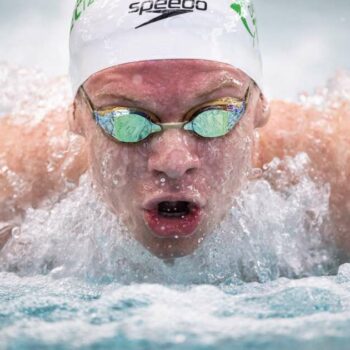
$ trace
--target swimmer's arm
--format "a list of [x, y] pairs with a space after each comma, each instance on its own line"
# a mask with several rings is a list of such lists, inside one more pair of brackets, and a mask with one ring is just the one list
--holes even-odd
[[331, 194], [330, 203], [332, 217], [337, 229], [337, 237], [341, 245], [350, 253], [350, 101], [344, 101], [339, 103], [337, 107], [331, 109], [326, 112], [322, 112], [295, 104], [283, 102], [272, 102], [272, 113], [271, 118], [267, 125], [259, 131], [260, 137], [256, 164], [260, 167], [269, 162], [275, 157], [282, 159], [286, 156], [294, 156], [300, 152], [306, 152], [311, 160], [310, 173], [315, 180], [331, 184]]
[[62, 110], [49, 113], [40, 123], [33, 123], [33, 118], [22, 116], [18, 118], [12, 116], [0, 118], [0, 222], [10, 222], [21, 217], [28, 207], [37, 207], [46, 200], [54, 199], [61, 194], [66, 192], [78, 182], [80, 175], [86, 171], [87, 165], [85, 148], [83, 139], [70, 133], [68, 119], [68, 111]]

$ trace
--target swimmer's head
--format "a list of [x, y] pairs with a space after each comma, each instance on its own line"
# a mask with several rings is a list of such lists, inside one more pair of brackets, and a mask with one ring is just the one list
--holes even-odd
[[[257, 85], [260, 81], [255, 23], [252, 8], [243, 6], [244, 2], [235, 3], [228, 1], [153, 1], [135, 2], [96, 0], [92, 2], [78, 1], [72, 32], [72, 79], [75, 92], [83, 84], [76, 97], [73, 126], [75, 131], [86, 137], [91, 171], [94, 181], [107, 204], [123, 221], [137, 240], [157, 256], [165, 258], [182, 256], [192, 253], [201, 242], [227, 214], [236, 194], [250, 176], [254, 151], [254, 128], [264, 125], [267, 116], [265, 101]], [[197, 24], [189, 34], [198, 39], [198, 50], [185, 42], [190, 23]], [[237, 45], [220, 46], [229, 33], [234, 39], [237, 34]], [[219, 3], [228, 7], [231, 23], [227, 22]], [[250, 49], [250, 61], [238, 63], [240, 53], [248, 54]], [[220, 127], [205, 118], [211, 117], [220, 118]], [[155, 125], [156, 133], [143, 133], [150, 125]], [[136, 140], [134, 131], [141, 128], [143, 136]], [[181, 40], [189, 52], [189, 57], [179, 47]], [[180, 126], [198, 123], [196, 130]], [[204, 57], [203, 45], [206, 41], [208, 54]], [[204, 16], [202, 27], [198, 18], [203, 12]], [[244, 50], [245, 40], [252, 46]], [[236, 55], [230, 53], [237, 47]], [[211, 23], [213, 28], [204, 30]], [[219, 22], [214, 16], [222, 16]], [[170, 126], [162, 130], [163, 124]], [[146, 42], [151, 46], [148, 52]], [[147, 35], [153, 35], [151, 41]]]
[[260, 52], [258, 46], [258, 36], [256, 20], [253, 5], [250, 0], [144, 0], [140, 1], [130, 0], [78, 0], [73, 16], [70, 41], [70, 69], [72, 81], [73, 92], [76, 93], [79, 87], [92, 75], [104, 69], [126, 63], [153, 60], [176, 59], [192, 59], [209, 60], [228, 64], [244, 72], [261, 87], [262, 80]]

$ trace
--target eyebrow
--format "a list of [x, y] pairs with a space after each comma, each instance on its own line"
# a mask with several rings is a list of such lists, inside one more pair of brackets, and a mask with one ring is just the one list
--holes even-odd
[[[96, 95], [93, 97], [97, 98], [101, 97], [101, 96], [105, 98], [111, 98], [121, 100], [128, 103], [133, 105], [137, 105], [140, 104], [140, 99], [135, 98], [118, 93], [104, 93], [100, 95]], [[98, 107], [98, 104], [97, 105]]]
[[[214, 85], [216, 87], [212, 87], [209, 91], [206, 91], [196, 96], [201, 99], [215, 93], [216, 92], [222, 90], [220, 89], [229, 88], [234, 88], [239, 89], [239, 88], [235, 82], [228, 81], [224, 81]], [[244, 98], [244, 95], [246, 91], [246, 89], [244, 89], [240, 92], [242, 92], [242, 96], [236, 96], [234, 97], [240, 98], [240, 97]], [[242, 83], [241, 82], [241, 87], [242, 87], [246, 84]]]
[[[240, 89], [246, 85], [245, 83], [235, 78], [223, 81], [222, 80], [214, 79], [207, 84], [203, 92], [197, 94], [193, 97], [194, 99], [203, 100], [212, 94], [220, 90], [225, 88], [229, 88]], [[94, 96], [95, 99], [103, 97], [106, 98], [108, 97], [113, 99], [117, 99], [127, 103], [133, 106], [140, 106], [140, 108], [145, 104], [141, 99], [134, 96], [127, 95], [120, 93], [109, 92], [105, 92], [106, 85], [99, 90], [97, 92]], [[247, 89], [242, 89], [241, 94], [243, 96], [233, 96], [240, 99], [244, 99], [244, 95]], [[95, 103], [91, 101], [94, 107], [102, 108], [106, 106]]]

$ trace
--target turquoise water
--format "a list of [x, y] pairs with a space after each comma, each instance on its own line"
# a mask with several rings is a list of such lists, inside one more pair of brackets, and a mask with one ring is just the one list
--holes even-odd
[[280, 279], [265, 284], [224, 282], [217, 285], [178, 285], [168, 286], [157, 284], [93, 284], [70, 278], [56, 279], [47, 276], [21, 277], [8, 273], [0, 273], [0, 328], [1, 348], [5, 349], [136, 349], [269, 349], [349, 349], [350, 333], [350, 264], [342, 266], [337, 276], [329, 277], [312, 277], [299, 280]]

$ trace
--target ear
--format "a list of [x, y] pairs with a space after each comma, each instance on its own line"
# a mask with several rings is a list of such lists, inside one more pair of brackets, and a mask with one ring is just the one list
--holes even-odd
[[268, 101], [264, 95], [257, 86], [256, 88], [259, 94], [259, 97], [256, 105], [255, 124], [255, 128], [260, 128], [264, 126], [267, 122], [270, 116], [271, 111], [270, 110], [270, 106]]
[[83, 117], [85, 109], [83, 101], [80, 94], [78, 93], [75, 98], [69, 109], [69, 126], [71, 131], [81, 136], [85, 136], [84, 132], [83, 121]]

